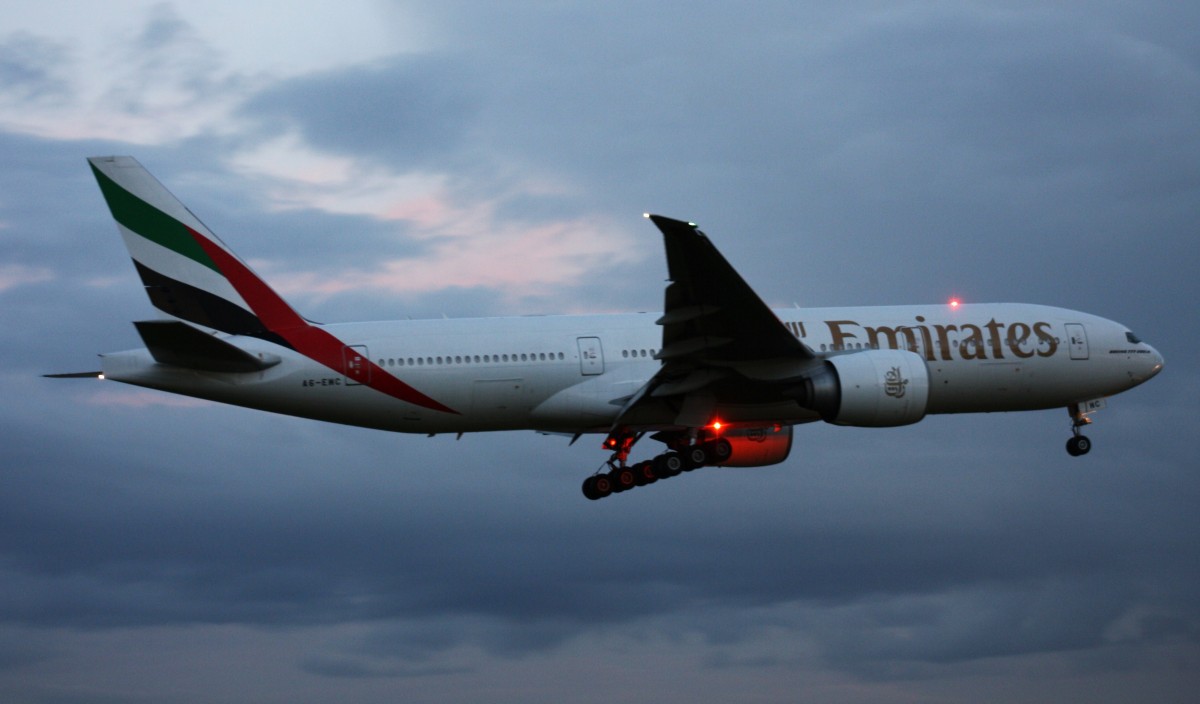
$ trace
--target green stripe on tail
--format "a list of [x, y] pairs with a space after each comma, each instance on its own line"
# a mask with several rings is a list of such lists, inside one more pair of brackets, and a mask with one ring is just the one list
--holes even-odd
[[208, 255], [185, 226], [181, 223], [135, 196], [116, 183], [93, 165], [89, 163], [115, 220], [129, 230], [137, 234], [215, 271], [221, 273], [215, 262]]

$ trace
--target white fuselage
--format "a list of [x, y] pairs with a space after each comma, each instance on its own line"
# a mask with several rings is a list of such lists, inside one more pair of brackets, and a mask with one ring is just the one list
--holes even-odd
[[[661, 366], [654, 356], [662, 340], [656, 314], [640, 314], [424, 320], [340, 324], [323, 327], [347, 344], [346, 363], [358, 354], [376, 363], [369, 373], [390, 374], [454, 411], [433, 410], [377, 392], [351, 371], [327, 367], [289, 349], [253, 337], [226, 338], [245, 350], [279, 356], [280, 364], [252, 373], [204, 372], [157, 364], [145, 349], [102, 355], [104, 373], [107, 379], [228, 403], [326, 421], [403, 432], [430, 433], [533, 429], [557, 432], [606, 432], [621, 408], [621, 400], [636, 392]], [[929, 374], [928, 414], [1028, 410], [1058, 407], [1115, 394], [1144, 382], [1161, 368], [1162, 358], [1154, 349], [1132, 337], [1124, 326], [1096, 316], [1054, 307], [1020, 304], [980, 304], [956, 306], [911, 306], [775, 310], [783, 324], [822, 358], [878, 348], [911, 350], [924, 358]], [[716, 410], [729, 423], [803, 423], [819, 417], [797, 403], [722, 407]]]

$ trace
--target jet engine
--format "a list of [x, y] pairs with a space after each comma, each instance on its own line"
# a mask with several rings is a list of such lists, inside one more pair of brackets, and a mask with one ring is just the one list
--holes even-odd
[[788, 457], [792, 446], [793, 436], [793, 426], [786, 425], [761, 428], [740, 428], [725, 430], [720, 437], [730, 444], [730, 451], [726, 459], [714, 460], [713, 464], [724, 467], [753, 467], [770, 465], [780, 463]]
[[884, 427], [906, 425], [920, 421], [926, 413], [929, 391], [929, 373], [924, 359], [913, 351], [890, 350], [868, 350], [829, 357], [819, 371], [805, 379], [799, 391], [797, 400], [803, 406], [818, 412], [826, 422], [839, 425], [867, 427]]

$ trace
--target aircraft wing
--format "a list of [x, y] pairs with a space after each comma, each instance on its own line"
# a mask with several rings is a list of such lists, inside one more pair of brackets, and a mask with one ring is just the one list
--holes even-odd
[[800, 376], [818, 362], [814, 352], [797, 339], [694, 224], [654, 215], [647, 215], [663, 234], [670, 282], [665, 291], [664, 313], [657, 323], [663, 327], [662, 347], [656, 356], [663, 366], [638, 392], [628, 398], [614, 426], [614, 430], [649, 425], [673, 412], [673, 425], [696, 427], [709, 423], [712, 409], [719, 403], [766, 403], [788, 400], [789, 380]]

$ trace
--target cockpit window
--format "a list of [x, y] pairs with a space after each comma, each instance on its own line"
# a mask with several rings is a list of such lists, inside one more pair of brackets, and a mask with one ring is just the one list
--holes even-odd
[[1127, 331], [1125, 334], [1128, 342], [1135, 344], [1141, 343], [1142, 342], [1140, 338], [1132, 332]]

